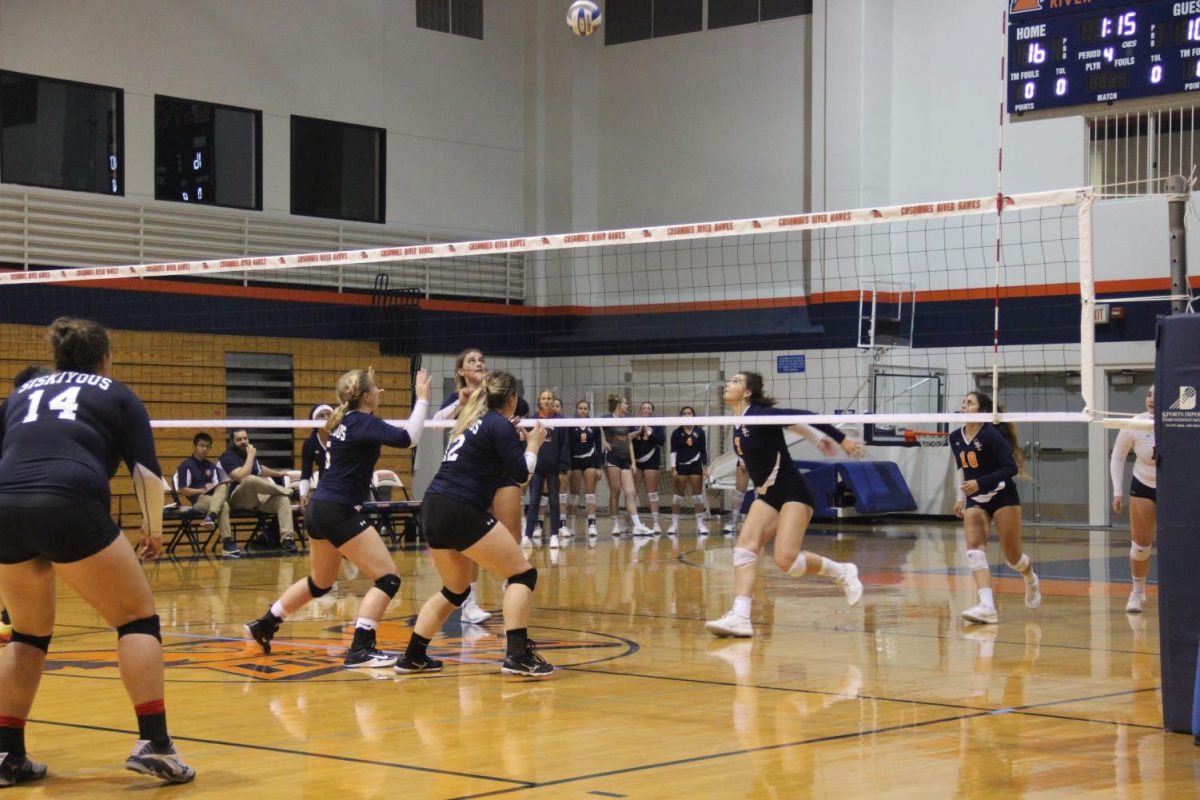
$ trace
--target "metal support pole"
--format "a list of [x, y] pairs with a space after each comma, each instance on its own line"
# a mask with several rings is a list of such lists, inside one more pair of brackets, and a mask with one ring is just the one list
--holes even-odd
[[1187, 279], [1185, 216], [1188, 198], [1186, 178], [1179, 176], [1173, 176], [1167, 180], [1166, 189], [1168, 196], [1168, 212], [1170, 239], [1170, 271], [1171, 285], [1170, 294], [1175, 298], [1171, 302], [1171, 315], [1186, 313], [1187, 302], [1184, 298], [1190, 294]]

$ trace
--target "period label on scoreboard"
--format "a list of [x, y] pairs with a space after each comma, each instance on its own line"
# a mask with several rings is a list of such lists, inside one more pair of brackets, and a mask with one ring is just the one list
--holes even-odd
[[1007, 71], [1008, 112], [1017, 114], [1082, 105], [1200, 91], [1200, 0], [1010, 0]]

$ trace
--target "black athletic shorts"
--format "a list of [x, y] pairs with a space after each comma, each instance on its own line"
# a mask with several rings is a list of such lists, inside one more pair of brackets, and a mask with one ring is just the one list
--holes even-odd
[[613, 449], [606, 452], [604, 463], [605, 467], [613, 466], [623, 470], [631, 469], [631, 459], [627, 447], [624, 447], [620, 450]]
[[423, 499], [421, 509], [422, 529], [432, 549], [451, 549], [461, 552], [471, 547], [484, 537], [497, 523], [496, 519], [487, 511], [453, 497], [427, 493]]
[[96, 554], [108, 546], [122, 534], [119, 526], [112, 520], [108, 509], [96, 503], [46, 493], [18, 494], [0, 494], [0, 564], [16, 564], [40, 557], [55, 563], [72, 563]]
[[1130, 496], [1146, 499], [1156, 503], [1156, 488], [1148, 486], [1134, 477], [1131, 479]]
[[368, 529], [372, 527], [372, 523], [355, 507], [315, 499], [308, 502], [304, 511], [305, 530], [312, 539], [327, 541], [335, 547], [340, 547]]
[[637, 461], [637, 467], [640, 470], [661, 470], [661, 449], [656, 448], [649, 458], [644, 461]]
[[698, 459], [697, 461], [680, 465], [677, 465], [675, 472], [679, 476], [698, 476], [703, 475], [704, 466]]
[[981, 503], [968, 497], [965, 504], [965, 508], [980, 508], [993, 517], [1000, 509], [1011, 506], [1020, 506], [1020, 500], [1016, 487], [1011, 483], [1002, 490], [996, 493], [990, 500]]
[[756, 499], [765, 502], [777, 511], [781, 511], [784, 505], [789, 502], [797, 502], [805, 504], [811, 507], [815, 507], [814, 496], [809, 482], [799, 473], [788, 471], [779, 474], [773, 484], [767, 489], [761, 492], [756, 492]]

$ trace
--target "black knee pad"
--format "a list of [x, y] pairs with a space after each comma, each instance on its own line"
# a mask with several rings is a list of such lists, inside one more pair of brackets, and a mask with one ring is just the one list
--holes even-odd
[[158, 615], [148, 617], [132, 621], [117, 628], [118, 638], [131, 634], [143, 634], [152, 636], [161, 643], [160, 622]]
[[48, 649], [52, 637], [51, 635], [41, 636], [34, 636], [14, 630], [11, 633], [11, 642], [16, 643], [22, 643], [40, 650], [45, 653]]
[[460, 593], [453, 592], [443, 585], [441, 592], [442, 596], [455, 607], [461, 607], [470, 593], [470, 587]]
[[537, 569], [531, 566], [528, 570], [508, 578], [509, 584], [519, 584], [527, 586], [532, 591], [535, 589], [537, 581]]
[[317, 598], [321, 597], [328, 593], [332, 588], [332, 586], [323, 588], [319, 587], [310, 575], [307, 579], [308, 588], [312, 597]]
[[394, 598], [399, 589], [401, 584], [401, 580], [399, 576], [394, 574], [390, 574], [381, 577], [373, 583], [375, 587], [386, 594], [390, 598]]

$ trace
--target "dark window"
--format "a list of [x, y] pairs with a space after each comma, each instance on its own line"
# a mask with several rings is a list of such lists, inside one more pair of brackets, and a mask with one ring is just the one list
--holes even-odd
[[450, 33], [483, 40], [483, 9], [482, 0], [416, 0], [416, 23], [418, 28]]
[[703, 30], [703, 0], [653, 0], [653, 38], [657, 38], [699, 31]]
[[728, 27], [759, 22], [759, 0], [709, 0], [708, 19], [708, 28], [712, 29]]
[[155, 195], [157, 199], [191, 202], [246, 209], [261, 209], [261, 111], [155, 96]]
[[123, 92], [117, 89], [0, 71], [0, 182], [109, 194], [124, 195], [123, 172]]
[[812, 13], [812, 0], [761, 0], [761, 21], [766, 21], [810, 14]]
[[652, 4], [649, 0], [608, 0], [604, 8], [603, 25], [605, 33], [605, 45], [612, 45], [643, 40], [651, 38], [653, 25]]
[[293, 214], [380, 223], [385, 221], [386, 132], [382, 129], [293, 116], [291, 142], [291, 209]]

